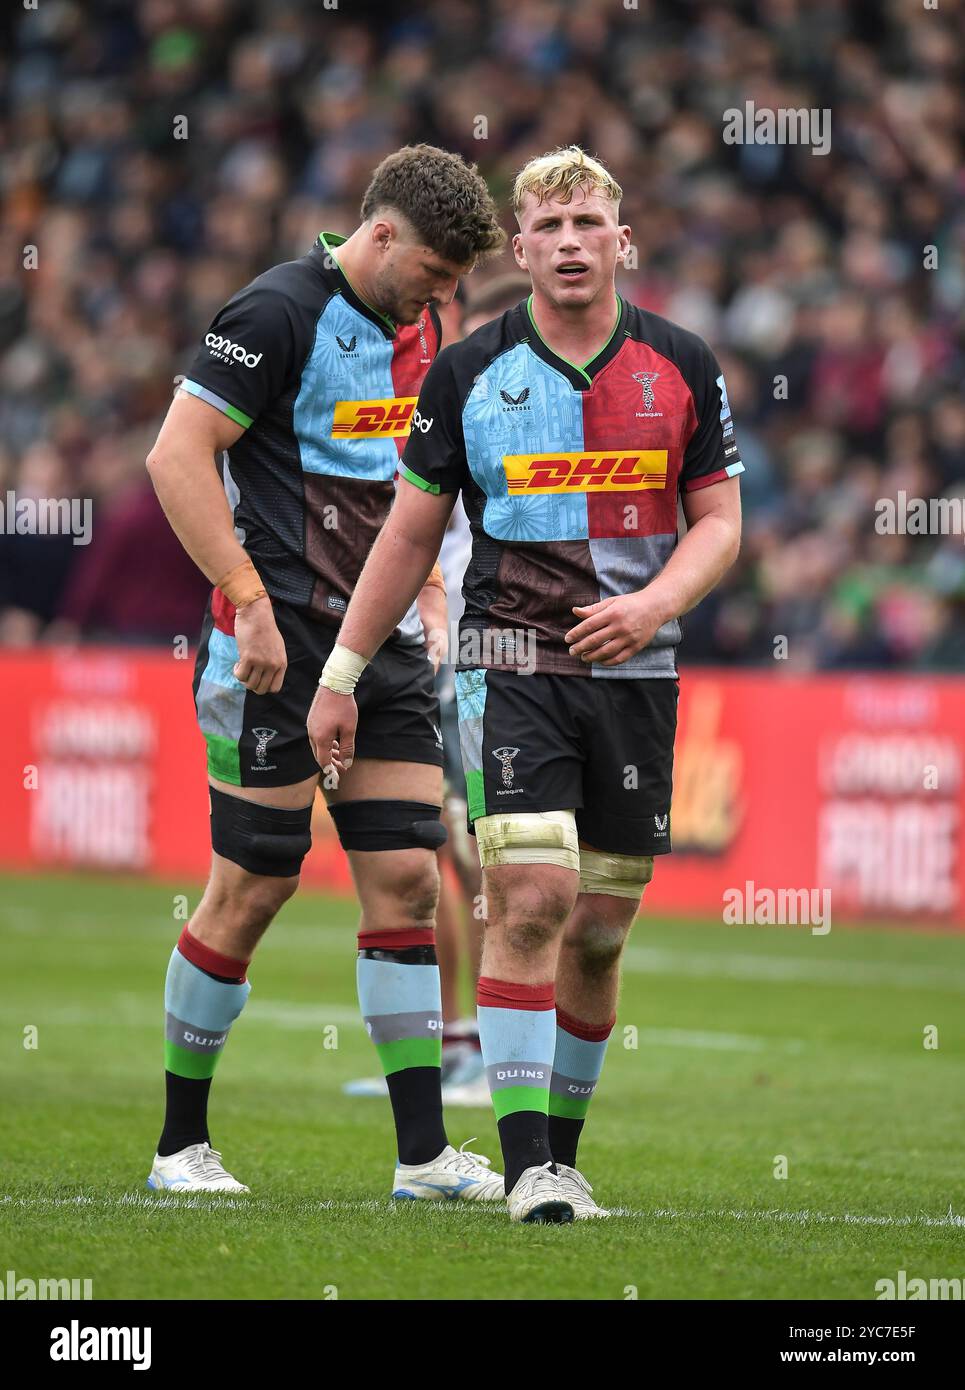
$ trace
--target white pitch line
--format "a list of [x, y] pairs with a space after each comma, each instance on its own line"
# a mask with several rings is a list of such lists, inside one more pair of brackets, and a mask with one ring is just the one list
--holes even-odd
[[[52, 1009], [42, 1006], [35, 1010], [28, 1004], [0, 1004], [0, 1019], [52, 1027], [87, 1025], [138, 1027], [153, 1030], [159, 1026], [156, 999], [142, 1000], [131, 994], [121, 994], [106, 1002], [102, 1009], [94, 1010], [69, 1006]], [[294, 1031], [320, 1031], [330, 1025], [355, 1029], [363, 1028], [362, 1020], [355, 1006], [252, 998], [245, 1008], [242, 1026], [253, 1024]], [[696, 1030], [651, 1028], [638, 1030], [638, 1042], [654, 1047], [763, 1053], [781, 1052], [795, 1054], [804, 1051], [806, 1042], [795, 1038], [773, 1038], [707, 1030]]]
[[[51, 1008], [46, 1005], [0, 1003], [0, 1019], [46, 1026], [90, 1025], [136, 1027], [154, 1030], [161, 1026], [158, 1020], [163, 1018], [163, 1007], [159, 1008], [157, 997], [142, 1000], [133, 994], [121, 994], [108, 999], [98, 1010], [69, 1006]], [[244, 1022], [297, 1030], [316, 1030], [332, 1024], [341, 1026], [363, 1028], [363, 1023], [356, 1006], [319, 1003], [315, 1004], [281, 1000], [252, 999], [245, 1008]]]
[[954, 1214], [950, 1207], [948, 1214], [942, 1217], [850, 1214], [846, 1213], [838, 1214], [808, 1211], [711, 1209], [678, 1210], [667, 1207], [627, 1214], [670, 1220], [705, 1220], [711, 1218], [729, 1218], [736, 1221], [755, 1222], [773, 1221], [803, 1225], [832, 1224], [889, 1227], [965, 1228], [965, 1216]]
[[251, 1019], [256, 1023], [287, 1029], [315, 1031], [331, 1024], [361, 1029], [364, 1025], [357, 1006], [301, 1003], [292, 1003], [282, 1000], [264, 1000], [252, 998], [246, 1007], [244, 1017], [248, 1017], [250, 1011]]
[[639, 1040], [657, 1047], [679, 1047], [703, 1050], [769, 1052], [778, 1051], [792, 1053], [801, 1053], [806, 1045], [802, 1039], [771, 1038], [723, 1032], [685, 1030], [681, 1029], [643, 1029], [638, 1033]]
[[[778, 1209], [685, 1209], [663, 1208], [643, 1209], [611, 1208], [612, 1214], [661, 1221], [704, 1221], [710, 1219], [728, 1219], [736, 1222], [792, 1224], [804, 1227], [815, 1225], [867, 1226], [880, 1228], [965, 1229], [965, 1215], [955, 1214], [950, 1207], [945, 1216], [832, 1213], [811, 1210], [789, 1211]], [[0, 1196], [0, 1208], [59, 1209], [68, 1207], [117, 1209], [131, 1207], [147, 1211], [192, 1208], [204, 1211], [275, 1209], [276, 1203], [256, 1196], [240, 1199], [211, 1194], [191, 1197], [186, 1194], [153, 1196], [130, 1193], [121, 1196], [100, 1198], [83, 1195], [61, 1198]], [[328, 1211], [352, 1213], [405, 1212], [409, 1204], [373, 1199], [353, 1201], [307, 1199], [284, 1205], [284, 1212], [294, 1214]], [[499, 1204], [462, 1203], [441, 1201], [427, 1206], [434, 1218], [444, 1212], [465, 1214], [467, 1210], [502, 1213]]]
[[[934, 989], [944, 992], [965, 993], [965, 970], [873, 959], [821, 959], [819, 954], [804, 956], [722, 949], [715, 951], [649, 946], [642, 942], [628, 945], [623, 956], [623, 966], [629, 972], [659, 975], [849, 986], [874, 984], [901, 989]], [[104, 918], [123, 917], [127, 914], [68, 912], [51, 916], [38, 909], [18, 904], [0, 904], [0, 920], [17, 932], [69, 938], [116, 939], [118, 930]], [[306, 941], [313, 950], [355, 953], [354, 928], [300, 923], [280, 923], [282, 931], [266, 937], [266, 949], [305, 949]], [[171, 934], [172, 944], [183, 924], [180, 920], [170, 922], [153, 914], [132, 924], [143, 934]], [[822, 952], [824, 938], [811, 939], [814, 953]], [[776, 933], [807, 929], [777, 926], [769, 930]], [[638, 932], [645, 933], [647, 924], [642, 921]]]
[[[810, 956], [727, 950], [712, 951], [630, 944], [623, 954], [623, 967], [627, 972], [675, 977], [761, 981], [852, 987], [866, 984], [901, 989], [934, 990], [945, 993], [965, 993], [965, 970], [935, 966], [876, 960], [820, 959], [824, 938], [817, 938]], [[54, 921], [37, 909], [8, 904], [0, 906], [0, 921], [16, 932], [73, 940], [117, 939], [118, 929], [105, 923], [102, 917], [81, 913], [58, 914]], [[324, 953], [355, 954], [354, 928], [301, 924], [282, 924], [282, 931], [266, 937], [265, 952], [313, 949]], [[170, 924], [154, 915], [132, 924], [145, 940], [168, 934], [173, 945], [183, 923]], [[795, 929], [777, 927], [770, 929], [776, 933]]]
[[[740, 952], [713, 952], [630, 945], [623, 953], [623, 969], [635, 973], [802, 983], [849, 986], [871, 984], [903, 989], [929, 989], [957, 993], [965, 992], [965, 972], [944, 967], [864, 960], [849, 960], [791, 957]], [[818, 940], [813, 949], [817, 954], [822, 948]]]
[[[147, 937], [167, 936], [173, 946], [185, 924], [184, 918], [162, 915], [155, 911], [143, 916], [117, 912], [90, 913], [58, 910], [55, 915], [36, 908], [7, 903], [0, 905], [0, 924], [17, 933], [61, 940], [106, 940], [115, 943], [122, 934], [125, 945], [136, 944], [139, 937], [143, 942]], [[328, 951], [347, 951], [353, 960], [357, 951], [356, 925], [342, 927], [302, 922], [283, 921], [265, 939], [267, 948], [305, 951], [305, 934], [310, 935], [310, 948]], [[131, 928], [129, 933], [123, 933], [117, 922]]]

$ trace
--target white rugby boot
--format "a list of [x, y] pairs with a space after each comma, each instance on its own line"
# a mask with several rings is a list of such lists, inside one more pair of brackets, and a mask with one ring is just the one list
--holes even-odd
[[212, 1149], [207, 1141], [189, 1146], [173, 1155], [163, 1157], [156, 1155], [147, 1183], [148, 1188], [157, 1191], [247, 1193], [251, 1190], [239, 1182], [225, 1170], [221, 1162], [221, 1153]]
[[598, 1205], [592, 1197], [592, 1188], [584, 1176], [575, 1168], [557, 1162], [556, 1165], [562, 1190], [566, 1199], [572, 1205], [575, 1220], [609, 1217], [610, 1212]]
[[503, 1201], [505, 1195], [502, 1175], [491, 1170], [490, 1159], [466, 1149], [469, 1140], [457, 1150], [449, 1144], [437, 1158], [424, 1164], [412, 1165], [397, 1164], [395, 1170], [392, 1197], [401, 1200], [419, 1200]]
[[520, 1176], [511, 1192], [506, 1195], [511, 1220], [515, 1222], [532, 1223], [568, 1223], [574, 1220], [574, 1208], [563, 1192], [559, 1177], [551, 1172], [552, 1162], [528, 1168]]

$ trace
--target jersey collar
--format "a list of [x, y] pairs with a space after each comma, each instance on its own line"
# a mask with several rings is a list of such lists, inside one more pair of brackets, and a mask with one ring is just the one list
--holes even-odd
[[312, 255], [318, 258], [325, 269], [331, 269], [336, 275], [342, 295], [356, 310], [382, 330], [388, 338], [395, 338], [398, 326], [387, 316], [380, 313], [357, 293], [342, 268], [335, 253], [337, 248], [347, 240], [345, 236], [331, 232], [321, 231], [313, 248]]
[[610, 337], [596, 355], [587, 362], [577, 364], [555, 353], [540, 335], [532, 313], [532, 294], [519, 307], [522, 333], [535, 354], [566, 377], [574, 388], [581, 391], [591, 388], [594, 379], [616, 355], [623, 343], [627, 333], [628, 306], [621, 296], [617, 295], [617, 314]]

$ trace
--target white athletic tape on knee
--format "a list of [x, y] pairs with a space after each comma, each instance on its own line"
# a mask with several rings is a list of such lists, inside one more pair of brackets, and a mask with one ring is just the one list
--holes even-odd
[[481, 864], [486, 867], [507, 864], [550, 864], [579, 871], [580, 854], [574, 810], [496, 814], [480, 817], [474, 822]]
[[654, 865], [653, 856], [631, 856], [607, 854], [581, 847], [579, 893], [597, 893], [638, 900], [653, 876]]

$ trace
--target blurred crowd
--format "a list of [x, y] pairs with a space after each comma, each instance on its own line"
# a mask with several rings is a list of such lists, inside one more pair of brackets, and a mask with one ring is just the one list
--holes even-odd
[[[798, 669], [965, 667], [965, 543], [962, 536], [880, 534], [880, 499], [965, 497], [965, 179], [963, 175], [962, 5], [945, 0], [935, 9], [906, 0], [710, 0], [432, 0], [417, 6], [294, 0], [43, 0], [35, 10], [10, 5], [0, 25], [0, 498], [90, 497], [94, 539], [80, 547], [68, 536], [15, 535], [8, 507], [0, 534], [0, 642], [195, 640], [208, 585], [180, 550], [156, 502], [143, 465], [173, 390], [213, 314], [234, 291], [270, 264], [302, 254], [322, 228], [350, 232], [374, 164], [399, 144], [426, 139], [475, 160], [504, 206], [515, 170], [532, 154], [575, 141], [602, 158], [623, 184], [636, 264], [620, 273], [620, 293], [705, 336], [722, 360], [744, 463], [744, 552], [724, 584], [687, 619], [682, 662], [764, 663], [784, 655]], [[831, 110], [831, 151], [814, 155], [806, 145], [725, 143], [724, 113], [751, 100], [757, 108]], [[467, 302], [513, 266], [509, 254], [465, 283]]]

